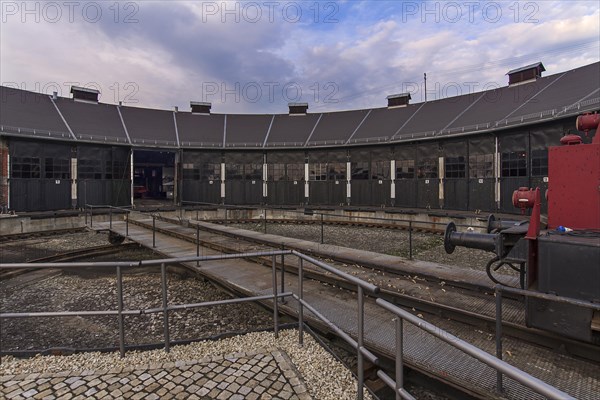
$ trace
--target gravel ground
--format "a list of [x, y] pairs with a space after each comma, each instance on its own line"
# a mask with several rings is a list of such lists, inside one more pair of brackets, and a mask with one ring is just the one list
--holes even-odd
[[[354, 394], [348, 394], [349, 387], [356, 391], [354, 381], [334, 375], [348, 370], [332, 364], [323, 370], [316, 367], [328, 364], [319, 355], [326, 352], [318, 346], [307, 353], [298, 348], [291, 332], [274, 344], [272, 335], [264, 334], [267, 342], [250, 334], [218, 342], [216, 350], [207, 350], [204, 344], [177, 347], [180, 351], [168, 355], [162, 351], [132, 352], [122, 361], [114, 354], [87, 353], [64, 357], [36, 357], [27, 361], [4, 356], [0, 363], [0, 373], [37, 371], [41, 367], [45, 372], [63, 369], [86, 369], [89, 362], [98, 370], [105, 363], [118, 366], [121, 361], [130, 365], [138, 359], [156, 359], [159, 363], [163, 358], [190, 359], [205, 351], [213, 355], [252, 349], [259, 347], [276, 346], [288, 352], [305, 378], [316, 383], [307, 383], [315, 399], [331, 399], [354, 398]], [[116, 309], [116, 283], [113, 271], [80, 270], [68, 271], [35, 284], [2, 291], [0, 297], [1, 311], [86, 310]], [[65, 317], [12, 320], [3, 321], [0, 331], [0, 349], [5, 350], [45, 349], [54, 347], [89, 348], [118, 347], [118, 325], [115, 317]], [[198, 309], [192, 311], [172, 312], [169, 319], [171, 340], [186, 340], [207, 337], [226, 332], [241, 332], [272, 327], [272, 315], [255, 305], [241, 304]], [[107, 235], [90, 232], [54, 236], [0, 244], [0, 262], [21, 262], [72, 250], [108, 244]], [[325, 243], [351, 247], [400, 256], [408, 257], [408, 233], [403, 231], [341, 226], [325, 226]], [[481, 270], [491, 255], [481, 251], [459, 248], [451, 256], [444, 253], [442, 237], [436, 235], [413, 233], [413, 258]], [[160, 307], [160, 275], [157, 269], [145, 269], [124, 271], [125, 309]], [[176, 304], [217, 300], [231, 297], [199, 278], [172, 273], [168, 273], [169, 303]], [[125, 317], [127, 345], [163, 342], [162, 313], [148, 316]], [[268, 233], [314, 241], [320, 241], [320, 225], [269, 225]], [[152, 251], [140, 249], [91, 258], [84, 261], [157, 259]], [[418, 386], [409, 385], [409, 390], [419, 398], [437, 400], [445, 398]], [[346, 362], [355, 363], [355, 356], [337, 348], [335, 353]], [[232, 226], [263, 231], [261, 225], [240, 224]], [[333, 385], [334, 381], [346, 382], [342, 387]], [[310, 368], [300, 366], [306, 363]]]
[[[106, 274], [88, 270], [81, 273], [70, 271], [47, 279], [41, 283], [2, 292], [0, 296], [3, 312], [63, 311], [76, 310], [117, 310], [115, 274]], [[3, 321], [0, 336], [2, 350], [24, 350], [43, 349], [55, 347], [88, 348], [118, 347], [118, 319], [110, 316], [78, 317], [11, 319]], [[254, 305], [247, 303], [171, 312], [169, 319], [171, 340], [186, 340], [207, 337], [226, 332], [243, 332], [272, 326], [272, 318], [270, 314]], [[123, 278], [124, 309], [145, 309], [161, 306], [160, 275], [156, 269], [150, 270], [146, 269], [137, 273], [127, 271]], [[226, 299], [230, 296], [198, 278], [168, 273], [168, 300], [170, 304], [183, 304]], [[125, 317], [125, 344], [140, 344], [159, 343], [163, 341], [163, 313]]]
[[[197, 360], [210, 356], [225, 356], [233, 353], [254, 351], [261, 349], [278, 348], [286, 352], [304, 379], [309, 393], [314, 399], [325, 400], [350, 400], [356, 398], [357, 385], [349, 370], [337, 361], [308, 335], [306, 335], [303, 347], [298, 346], [298, 335], [296, 330], [285, 330], [280, 332], [279, 338], [275, 339], [273, 333], [251, 333], [221, 340], [216, 342], [212, 341], [197, 342], [184, 346], [172, 346], [170, 353], [159, 350], [140, 352], [128, 352], [124, 358], [119, 358], [118, 353], [103, 353], [91, 352], [59, 357], [53, 356], [37, 357], [21, 360], [10, 357], [4, 357], [0, 366], [0, 374], [40, 373], [47, 372], [94, 370], [108, 370], [112, 369], [180, 361]], [[369, 394], [365, 392], [365, 399], [372, 399]]]
[[76, 233], [53, 236], [49, 236], [9, 242], [0, 243], [0, 263], [28, 262], [28, 261], [50, 256], [69, 251], [97, 246], [108, 245], [108, 235], [85, 231]]
[[[409, 258], [409, 235], [408, 231], [374, 228], [369, 228], [345, 226], [324, 226], [324, 243]], [[444, 251], [443, 237], [439, 235], [413, 232], [412, 238], [413, 242], [413, 259], [477, 270], [485, 271], [485, 265], [494, 255], [493, 253], [461, 247], [456, 247], [454, 253], [448, 254]], [[267, 228], [267, 233], [277, 235], [311, 241], [319, 242], [321, 237], [321, 225], [293, 224], [269, 224]], [[263, 232], [264, 228], [262, 224], [249, 224], [233, 224], [227, 225], [238, 228]], [[503, 266], [497, 273], [511, 275], [519, 275], [516, 271]]]

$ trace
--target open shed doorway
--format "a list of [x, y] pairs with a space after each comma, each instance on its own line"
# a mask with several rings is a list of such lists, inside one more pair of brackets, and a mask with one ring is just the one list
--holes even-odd
[[155, 206], [164, 205], [173, 205], [175, 196], [175, 161], [176, 153], [171, 151], [157, 150], [142, 150], [134, 149], [133, 154], [133, 194], [135, 206], [142, 205], [151, 205]]

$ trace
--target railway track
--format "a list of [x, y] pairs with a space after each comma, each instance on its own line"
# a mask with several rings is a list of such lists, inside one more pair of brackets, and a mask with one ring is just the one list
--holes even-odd
[[58, 235], [83, 232], [87, 229], [84, 227], [79, 227], [75, 228], [70, 228], [47, 230], [14, 234], [0, 235], [0, 243], [30, 239], [34, 238], [47, 237]]
[[[74, 250], [40, 258], [28, 261], [30, 264], [52, 262], [63, 262], [79, 260], [78, 259], [115, 253], [139, 247], [138, 243], [124, 243], [126, 244], [112, 245], [106, 245]], [[38, 270], [33, 265], [32, 268], [22, 269], [0, 269], [0, 280], [4, 281], [24, 274]]]
[[[280, 224], [303, 225], [319, 225], [323, 224], [329, 226], [345, 226], [371, 228], [398, 230], [411, 230], [416, 233], [425, 233], [443, 235], [446, 227], [426, 227], [411, 225], [405, 221], [398, 221], [398, 223], [360, 222], [362, 221], [326, 219], [322, 221], [313, 219], [300, 219], [278, 218], [267, 218], [267, 224]], [[201, 221], [205, 222], [223, 225], [232, 224], [263, 224], [265, 220], [246, 218], [230, 218], [226, 220], [220, 219], [207, 219]], [[419, 223], [426, 226], [429, 223]]]
[[[484, 292], [454, 286], [452, 282], [430, 280], [422, 276], [380, 270], [355, 264], [351, 265], [330, 255], [325, 257], [321, 254], [311, 254], [336, 268], [379, 286], [381, 297], [399, 306], [411, 308], [416, 313], [426, 313], [437, 318], [455, 321], [492, 333], [495, 322], [495, 298], [492, 291]], [[600, 348], [596, 345], [572, 340], [544, 331], [525, 326], [524, 307], [520, 298], [504, 299], [503, 327], [506, 335], [545, 347], [556, 349], [562, 348], [570, 354], [589, 360], [600, 362]], [[223, 238], [223, 232], [201, 226], [200, 246], [223, 253], [255, 252], [265, 250], [280, 249], [281, 247], [273, 243], [257, 242], [232, 233]], [[354, 291], [354, 287], [330, 274], [321, 272], [309, 267], [305, 269], [305, 276], [345, 290]], [[165, 228], [157, 224], [155, 231], [196, 244], [195, 233]], [[296, 259], [288, 257], [284, 262], [285, 272], [297, 274], [298, 267]], [[160, 221], [196, 228], [196, 224], [160, 217]], [[130, 223], [152, 230], [152, 221], [130, 220]], [[271, 258], [254, 258], [254, 262], [270, 266]], [[278, 269], [282, 267], [281, 259], [277, 258]], [[301, 249], [294, 249], [305, 252]]]

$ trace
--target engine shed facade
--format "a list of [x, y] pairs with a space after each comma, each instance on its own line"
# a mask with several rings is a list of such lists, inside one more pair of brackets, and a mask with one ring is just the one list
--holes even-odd
[[[383, 108], [324, 113], [298, 113], [290, 107], [290, 114], [252, 115], [210, 113], [210, 105], [192, 102], [192, 111], [159, 110], [98, 103], [90, 92], [78, 99], [77, 87], [72, 98], [45, 95], [8, 87], [0, 87], [1, 105], [0, 121], [1, 181], [0, 204], [4, 210], [39, 211], [79, 208], [89, 205], [131, 205], [135, 196], [147, 193], [152, 185], [158, 185], [155, 191], [184, 206], [197, 203], [287, 206], [356, 206], [443, 209], [515, 213], [511, 198], [513, 191], [521, 186], [548, 188], [548, 147], [557, 145], [564, 132], [575, 129], [573, 115], [600, 110], [600, 62], [557, 74], [533, 79], [491, 90], [411, 105], [409, 97], [399, 106], [395, 103]], [[137, 155], [148, 151], [164, 153], [159, 159], [173, 159], [172, 164], [136, 164]], [[152, 161], [151, 153], [144, 158]]]

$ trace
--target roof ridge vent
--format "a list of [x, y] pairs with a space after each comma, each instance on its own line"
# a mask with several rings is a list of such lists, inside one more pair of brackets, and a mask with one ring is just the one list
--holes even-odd
[[308, 107], [309, 107], [308, 103], [288, 103], [289, 111], [289, 115], [292, 116], [303, 116], [307, 114]]
[[388, 109], [393, 108], [395, 108], [406, 107], [411, 99], [411, 94], [407, 92], [405, 93], [395, 94], [387, 96], [388, 104]]
[[89, 103], [96, 104], [98, 103], [98, 98], [100, 93], [98, 90], [94, 89], [76, 86], [71, 86], [70, 94], [73, 94], [73, 100], [76, 101]]
[[190, 101], [190, 105], [192, 113], [192, 114], [201, 115], [210, 115], [211, 107], [212, 107], [212, 103], [208, 102], [204, 102]]
[[536, 63], [532, 64], [509, 71], [505, 74], [509, 76], [509, 87], [512, 86], [523, 84], [535, 81], [542, 76], [542, 72], [546, 71], [546, 70], [541, 61]]

